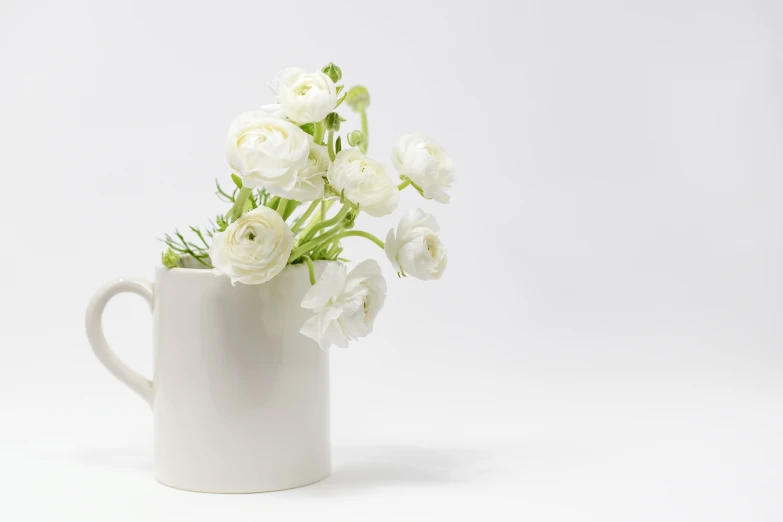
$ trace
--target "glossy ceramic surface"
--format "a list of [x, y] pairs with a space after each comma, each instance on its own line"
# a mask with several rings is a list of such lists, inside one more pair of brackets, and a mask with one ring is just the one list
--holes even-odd
[[[93, 298], [87, 310], [87, 333], [96, 355], [108, 370], [151, 404], [154, 417], [156, 478], [163, 483], [181, 489], [220, 493], [250, 493], [292, 488], [315, 482], [330, 474], [328, 353], [320, 350], [315, 342], [298, 333], [309, 313], [299, 305], [310, 284], [305, 265], [287, 266], [275, 279], [262, 285], [231, 285], [228, 279], [205, 270], [157, 268], [155, 285], [140, 279], [120, 279], [105, 285]], [[110, 350], [101, 330], [101, 314], [110, 297], [122, 292], [134, 292], [146, 298], [152, 306], [154, 325], [154, 379], [148, 380], [124, 365]], [[325, 263], [316, 263], [317, 274], [324, 269]]]

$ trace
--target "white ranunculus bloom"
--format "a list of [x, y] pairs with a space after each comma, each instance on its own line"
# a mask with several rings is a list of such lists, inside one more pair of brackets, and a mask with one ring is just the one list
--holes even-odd
[[262, 206], [243, 214], [223, 232], [215, 232], [210, 252], [210, 256], [215, 273], [228, 275], [233, 285], [239, 282], [246, 284], [259, 284], [270, 280], [286, 266], [294, 241], [291, 230], [276, 211]]
[[299, 201], [312, 201], [324, 197], [325, 180], [330, 161], [327, 148], [321, 145], [316, 144], [312, 138], [310, 138], [310, 151], [306, 166], [298, 172], [296, 181], [294, 187], [289, 191], [285, 197]]
[[341, 151], [329, 167], [327, 175], [328, 181], [338, 194], [344, 194], [345, 198], [352, 203], [359, 205], [360, 210], [376, 217], [387, 215], [395, 210], [399, 201], [399, 191], [393, 181], [389, 178], [383, 165], [369, 158], [356, 149], [350, 148]]
[[286, 119], [285, 113], [282, 108], [282, 107], [278, 102], [273, 104], [267, 104], [263, 105], [258, 109], [266, 113], [270, 116], [282, 119]]
[[290, 122], [274, 117], [263, 111], [257, 110], [239, 114], [230, 125], [226, 146], [227, 163], [241, 176], [244, 186], [250, 188], [265, 187], [271, 194], [282, 197], [288, 197], [289, 191], [295, 187], [299, 173], [308, 163], [308, 157], [311, 151], [310, 142], [312, 138], [298, 127]]
[[397, 140], [392, 151], [392, 162], [399, 173], [407, 177], [414, 183], [421, 188], [425, 197], [443, 203], [449, 203], [450, 198], [446, 191], [450, 188], [455, 178], [451, 159], [442, 147], [434, 140], [421, 135], [413, 134], [402, 134]]
[[336, 85], [331, 78], [322, 72], [308, 73], [298, 68], [287, 68], [280, 73], [270, 85], [277, 95], [277, 100], [286, 116], [291, 120], [299, 124], [313, 123], [323, 120], [335, 107], [337, 99]]
[[338, 263], [330, 263], [325, 269], [316, 284], [309, 289], [302, 301], [302, 307], [313, 311], [315, 316], [307, 320], [299, 332], [316, 341], [323, 350], [328, 349], [332, 344], [345, 349], [351, 340], [368, 335], [372, 330], [375, 319], [383, 306], [386, 294], [386, 284], [381, 274], [380, 266], [373, 260], [366, 260], [359, 264], [348, 274], [345, 265]]
[[447, 266], [446, 250], [438, 235], [439, 227], [434, 217], [420, 209], [409, 209], [398, 225], [396, 235], [393, 229], [389, 231], [385, 244], [385, 252], [398, 274], [412, 276], [422, 280], [440, 279]]

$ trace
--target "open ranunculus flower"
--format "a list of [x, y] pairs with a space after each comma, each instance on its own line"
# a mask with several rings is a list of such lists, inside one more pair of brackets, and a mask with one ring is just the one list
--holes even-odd
[[399, 191], [387, 174], [384, 166], [355, 149], [346, 149], [337, 154], [328, 171], [327, 179], [336, 192], [344, 196], [348, 200], [370, 215], [377, 217], [389, 214], [395, 210], [399, 201]]
[[337, 99], [336, 87], [332, 79], [323, 72], [308, 73], [298, 68], [287, 68], [278, 75], [275, 86], [276, 93], [283, 112], [289, 119], [299, 124], [306, 124], [323, 120], [335, 107]]
[[350, 340], [365, 336], [371, 333], [375, 319], [383, 306], [386, 295], [386, 284], [381, 274], [379, 265], [373, 260], [364, 260], [348, 273], [346, 267], [340, 263], [330, 264], [324, 271], [320, 278], [304, 297], [301, 306], [311, 310], [316, 314], [304, 323], [301, 329], [301, 333], [315, 340], [323, 350], [333, 345], [343, 348], [347, 347]]
[[323, 199], [324, 195], [325, 181], [327, 170], [330, 164], [329, 154], [326, 147], [315, 143], [311, 136], [309, 139], [310, 150], [307, 161], [304, 167], [298, 172], [294, 186], [286, 192], [286, 197], [298, 201], [310, 201]]
[[214, 233], [210, 255], [215, 271], [228, 276], [232, 283], [259, 284], [270, 280], [286, 266], [293, 244], [293, 237], [290, 229], [277, 212], [266, 207], [259, 207], [241, 216], [223, 232]]
[[409, 275], [423, 280], [440, 279], [447, 266], [446, 250], [438, 235], [439, 227], [434, 217], [418, 208], [409, 210], [398, 225], [396, 235], [393, 229], [388, 232], [385, 244], [385, 252], [397, 272], [403, 276]]
[[454, 178], [452, 160], [443, 148], [434, 140], [421, 135], [413, 134], [402, 134], [398, 138], [393, 148], [391, 157], [396, 170], [422, 191], [422, 196], [443, 203], [449, 203], [450, 198], [446, 191], [451, 188]]
[[258, 110], [244, 113], [236, 117], [230, 126], [226, 145], [226, 153], [229, 165], [241, 176], [244, 187], [252, 188], [263, 187], [274, 195], [286, 197], [296, 185], [300, 174], [307, 165], [311, 149], [309, 136], [297, 126], [287, 121], [274, 117], [263, 111]]
[[[332, 63], [313, 73], [297, 68], [285, 68], [271, 84], [277, 103], [239, 114], [230, 124], [225, 150], [234, 186], [227, 190], [217, 184], [218, 197], [231, 205], [224, 214], [219, 214], [209, 229], [190, 227], [195, 237], [188, 239], [178, 231], [164, 238], [169, 248], [161, 257], [163, 266], [187, 268], [198, 265], [229, 278], [232, 284], [263, 284], [278, 275], [286, 265], [307, 265], [311, 286], [301, 305], [313, 313], [301, 328], [301, 333], [315, 340], [324, 349], [333, 345], [344, 347], [352, 340], [369, 334], [386, 297], [386, 284], [376, 261], [364, 260], [349, 271], [342, 255], [347, 238], [366, 238], [382, 248], [397, 274], [425, 280], [441, 279], [448, 262], [435, 217], [419, 209], [408, 209], [396, 228], [389, 231], [385, 242], [360, 227], [365, 216], [380, 217], [393, 213], [400, 203], [400, 192], [409, 186], [425, 198], [447, 204], [454, 177], [451, 158], [435, 140], [416, 134], [401, 134], [392, 148], [391, 159], [401, 178], [398, 185], [388, 176], [386, 166], [367, 154], [369, 135], [367, 113], [371, 101], [368, 89], [360, 84], [344, 90], [341, 69]], [[345, 120], [338, 112], [346, 107], [358, 113], [361, 129], [340, 129]], [[313, 261], [329, 261], [320, 278], [316, 281]]]

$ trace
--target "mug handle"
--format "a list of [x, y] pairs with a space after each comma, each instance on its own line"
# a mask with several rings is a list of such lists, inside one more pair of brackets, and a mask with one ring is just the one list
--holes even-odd
[[140, 278], [120, 278], [107, 283], [94, 294], [89, 303], [86, 313], [85, 323], [88, 340], [95, 354], [102, 364], [118, 379], [139, 395], [152, 407], [153, 397], [153, 382], [130, 368], [119, 359], [109, 346], [103, 332], [102, 323], [102, 316], [105, 308], [112, 297], [121, 293], [128, 292], [138, 294], [146, 299], [152, 310], [153, 304], [153, 286], [151, 282]]

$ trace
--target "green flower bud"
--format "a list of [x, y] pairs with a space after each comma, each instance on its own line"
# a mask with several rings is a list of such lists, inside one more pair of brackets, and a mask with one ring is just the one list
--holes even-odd
[[347, 214], [342, 223], [341, 226], [344, 229], [354, 229], [355, 221], [358, 215], [358, 211], [353, 210]]
[[164, 267], [169, 268], [174, 268], [178, 266], [179, 259], [179, 255], [169, 248], [167, 251], [162, 254], [162, 263]]
[[349, 145], [353, 147], [357, 147], [366, 141], [366, 137], [362, 131], [355, 130], [348, 133], [347, 138]]
[[323, 67], [321, 71], [331, 78], [334, 83], [337, 83], [342, 77], [342, 73], [340, 68], [333, 63], [331, 61], [328, 65]]
[[335, 112], [331, 112], [326, 116], [325, 121], [326, 126], [327, 130], [339, 131], [341, 124], [339, 115]]
[[370, 106], [370, 98], [368, 90], [362, 86], [354, 86], [347, 92], [346, 103], [356, 112], [360, 112]]

